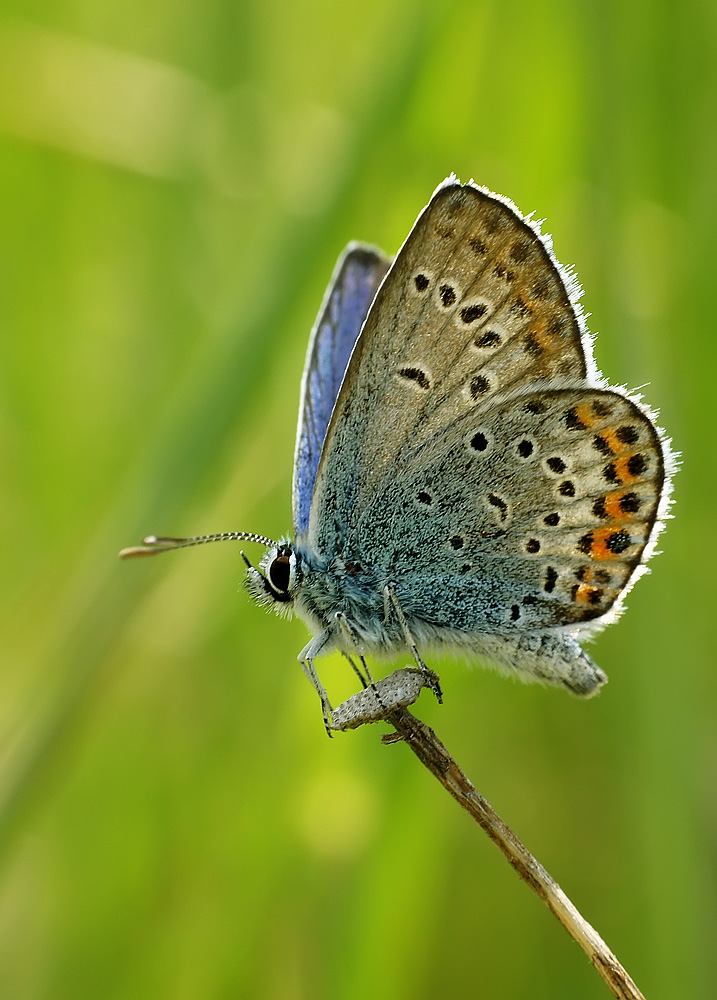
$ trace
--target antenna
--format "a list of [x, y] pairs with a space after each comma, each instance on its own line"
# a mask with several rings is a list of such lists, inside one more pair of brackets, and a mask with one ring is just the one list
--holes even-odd
[[251, 541], [269, 547], [277, 544], [273, 540], [258, 534], [243, 532], [225, 532], [184, 538], [159, 537], [152, 535], [144, 538], [142, 545], [123, 549], [119, 554], [121, 559], [137, 558], [156, 555], [162, 552], [214, 542], [223, 541]]

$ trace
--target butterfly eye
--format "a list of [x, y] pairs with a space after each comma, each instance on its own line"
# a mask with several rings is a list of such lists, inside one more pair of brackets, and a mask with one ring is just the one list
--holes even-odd
[[269, 575], [272, 586], [278, 591], [287, 591], [289, 587], [290, 577], [290, 563], [289, 556], [285, 555], [280, 555], [273, 560], [269, 568]]

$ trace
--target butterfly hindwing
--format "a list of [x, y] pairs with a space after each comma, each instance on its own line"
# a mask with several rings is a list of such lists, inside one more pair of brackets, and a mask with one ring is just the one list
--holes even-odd
[[606, 614], [628, 587], [654, 532], [664, 480], [664, 457], [659, 435], [642, 408], [622, 394], [578, 385], [574, 388], [527, 390], [468, 413], [401, 458], [364, 511], [348, 541], [384, 579], [393, 581], [406, 615], [416, 614], [436, 625], [497, 634], [590, 622]]

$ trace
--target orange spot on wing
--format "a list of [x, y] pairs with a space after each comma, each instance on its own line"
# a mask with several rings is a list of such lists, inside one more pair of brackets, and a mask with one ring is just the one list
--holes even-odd
[[552, 337], [547, 332], [547, 324], [545, 319], [536, 319], [527, 330], [527, 333], [533, 336], [535, 340], [542, 350], [546, 352], [551, 352], [555, 350], [555, 345]]
[[616, 532], [615, 525], [601, 527], [591, 531], [592, 539], [590, 546], [590, 556], [597, 561], [608, 561], [618, 559], [620, 554], [608, 546], [608, 540], [612, 539]]
[[596, 418], [589, 403], [580, 403], [574, 407], [574, 411], [577, 418], [585, 427], [590, 427], [594, 425], [596, 421]]
[[633, 474], [629, 468], [629, 462], [635, 453], [630, 453], [620, 457], [614, 462], [616, 476], [621, 483], [630, 483], [635, 481], [640, 477]]
[[585, 583], [581, 583], [576, 589], [574, 593], [574, 601], [578, 604], [587, 605], [595, 602], [591, 599], [593, 594], [600, 593], [599, 588], [591, 586]]
[[612, 521], [623, 522], [630, 518], [630, 513], [625, 513], [620, 505], [625, 496], [625, 492], [620, 490], [606, 494], [604, 500], [604, 508], [606, 517]]
[[613, 454], [616, 454], [625, 449], [625, 445], [617, 435], [615, 428], [608, 428], [603, 430], [602, 429], [600, 436], [603, 438]]

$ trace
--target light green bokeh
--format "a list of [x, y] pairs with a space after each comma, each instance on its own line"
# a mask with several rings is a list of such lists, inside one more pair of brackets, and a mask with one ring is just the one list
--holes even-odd
[[[631, 596], [627, 615], [591, 647], [612, 681], [598, 700], [585, 704], [451, 661], [439, 664], [446, 697], [442, 709], [424, 695], [419, 707], [477, 784], [596, 926], [649, 997], [714, 997], [714, 846], [717, 822], [713, 613], [715, 450], [710, 415], [717, 375], [714, 343], [716, 23], [709, 3], [446, 3], [376, 0], [348, 9], [337, 3], [147, 2], [1, 3], [0, 17], [0, 521], [3, 526], [0, 697], [0, 996], [15, 1000], [135, 1000], [432, 998], [438, 996], [600, 999], [607, 991], [576, 946], [404, 747], [381, 747], [378, 726], [326, 740], [316, 699], [294, 659], [307, 638], [302, 626], [263, 615], [237, 590], [243, 574], [236, 547], [225, 546], [120, 565], [115, 552], [150, 532], [180, 534], [241, 528], [276, 536], [290, 528], [290, 479], [300, 374], [309, 331], [337, 254], [351, 238], [396, 250], [436, 185], [451, 171], [486, 184], [547, 221], [560, 261], [578, 266], [600, 366], [614, 383], [641, 386], [685, 458], [661, 555]], [[328, 659], [321, 674], [335, 697], [351, 694], [352, 682], [340, 660]]]

